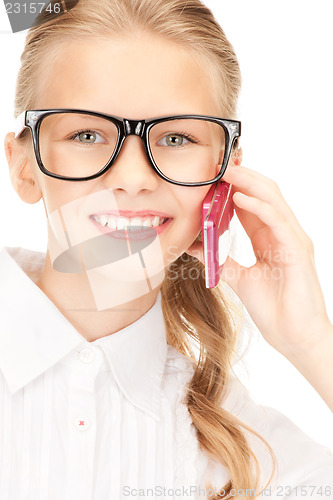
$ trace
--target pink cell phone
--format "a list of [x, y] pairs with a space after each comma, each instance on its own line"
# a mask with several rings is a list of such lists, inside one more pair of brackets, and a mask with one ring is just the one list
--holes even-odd
[[231, 220], [234, 214], [234, 205], [231, 193], [231, 184], [221, 181], [212, 185], [203, 202], [202, 213], [202, 237], [205, 267], [205, 278], [206, 288], [212, 288], [216, 287], [219, 281], [220, 275], [219, 269], [224, 262], [220, 264], [219, 257], [219, 238], [225, 233], [229, 233], [229, 228]]

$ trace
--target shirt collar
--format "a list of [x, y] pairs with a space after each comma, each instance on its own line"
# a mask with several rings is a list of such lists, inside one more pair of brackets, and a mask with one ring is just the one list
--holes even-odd
[[0, 251], [0, 307], [1, 315], [0, 338], [0, 368], [5, 378], [10, 392], [14, 393], [43, 373], [78, 346], [86, 347], [97, 344], [104, 352], [117, 383], [124, 394], [135, 406], [160, 420], [161, 384], [167, 356], [166, 332], [161, 303], [161, 292], [159, 292], [156, 302], [141, 318], [119, 331], [89, 343], [61, 313], [53, 303], [35, 284], [44, 266], [45, 257], [44, 253], [17, 247], [3, 247]]

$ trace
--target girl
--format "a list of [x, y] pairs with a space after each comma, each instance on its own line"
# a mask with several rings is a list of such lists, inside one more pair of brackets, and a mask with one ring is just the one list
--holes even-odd
[[[28, 31], [18, 79], [15, 106], [17, 130], [6, 135], [5, 147], [13, 186], [22, 200], [31, 204], [43, 199], [48, 225], [47, 254], [6, 247], [0, 253], [1, 291], [1, 451], [0, 498], [102, 499], [134, 497], [209, 498], [270, 496], [276, 498], [304, 496], [332, 496], [333, 454], [326, 448], [314, 442], [279, 412], [255, 404], [230, 370], [238, 336], [224, 282], [237, 293], [266, 340], [302, 372], [333, 410], [330, 361], [333, 350], [333, 333], [314, 266], [312, 245], [273, 181], [241, 165], [242, 152], [235, 141], [229, 158], [226, 147], [232, 125], [237, 128], [236, 106], [240, 87], [240, 71], [234, 51], [211, 12], [198, 0], [82, 0], [71, 10]], [[258, 262], [248, 270], [229, 257], [220, 272], [220, 284], [212, 290], [205, 287], [201, 232], [201, 205], [214, 179], [229, 162], [222, 179], [233, 185], [233, 198], [238, 216], [250, 238]]]

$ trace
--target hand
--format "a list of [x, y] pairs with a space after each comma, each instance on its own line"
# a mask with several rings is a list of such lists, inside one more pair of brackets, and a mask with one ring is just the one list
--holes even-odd
[[[294, 214], [283, 197], [277, 184], [272, 180], [259, 173], [244, 167], [231, 166], [226, 170], [223, 179], [232, 185], [232, 193], [237, 215], [251, 241], [256, 260], [255, 264], [248, 268], [240, 265], [229, 257], [220, 269], [220, 277], [234, 290], [241, 300], [266, 341], [286, 357], [290, 357], [313, 348], [325, 338], [332, 329], [327, 313], [315, 266], [313, 244], [298, 222]], [[202, 243], [194, 243], [186, 252], [204, 263]]]

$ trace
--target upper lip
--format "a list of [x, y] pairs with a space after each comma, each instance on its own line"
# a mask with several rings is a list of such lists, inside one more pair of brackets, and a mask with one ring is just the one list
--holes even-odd
[[137, 217], [154, 216], [158, 216], [162, 218], [171, 218], [171, 216], [165, 213], [158, 211], [147, 209], [145, 210], [117, 210], [119, 211], [111, 210], [102, 211], [92, 214], [97, 216], [102, 215], [107, 215], [119, 217]]

